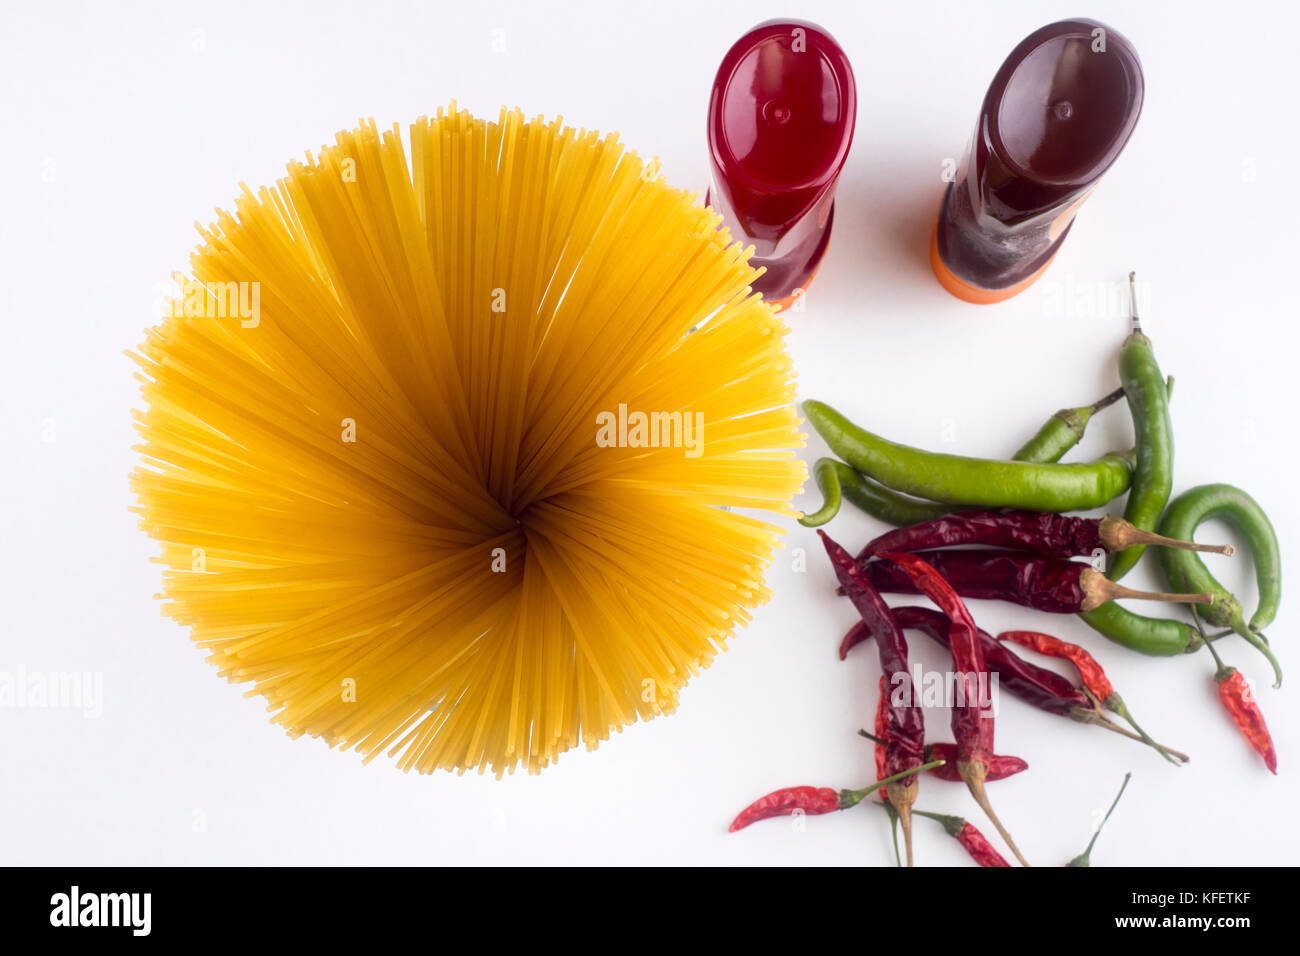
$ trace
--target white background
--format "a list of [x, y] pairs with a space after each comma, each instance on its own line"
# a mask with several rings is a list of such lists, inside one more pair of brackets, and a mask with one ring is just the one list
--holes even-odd
[[[1296, 556], [1296, 377], [1294, 9], [1286, 5], [1159, 3], [801, 4], [676, 2], [505, 4], [21, 4], [5, 0], [0, 18], [0, 312], [0, 670], [102, 671], [106, 700], [99, 720], [69, 710], [0, 709], [0, 863], [364, 863], [884, 864], [890, 860], [884, 817], [869, 809], [808, 820], [805, 833], [778, 819], [729, 836], [729, 818], [753, 797], [785, 784], [856, 786], [870, 779], [870, 746], [854, 734], [874, 713], [875, 653], [839, 663], [834, 650], [854, 611], [828, 595], [832, 580], [811, 532], [794, 526], [790, 544], [810, 550], [806, 575], [780, 562], [769, 575], [777, 597], [685, 693], [677, 715], [630, 728], [594, 752], [572, 752], [540, 777], [413, 776], [272, 728], [261, 701], [218, 679], [182, 629], [158, 614], [155, 549], [128, 513], [136, 386], [125, 350], [142, 340], [157, 283], [186, 266], [195, 222], [232, 203], [239, 180], [258, 186], [362, 116], [403, 124], [453, 98], [484, 116], [507, 104], [622, 135], [631, 148], [661, 157], [670, 181], [702, 189], [706, 181], [705, 108], [714, 71], [728, 45], [761, 19], [794, 14], [822, 23], [845, 47], [856, 69], [860, 101], [856, 140], [840, 184], [834, 241], [790, 337], [803, 396], [827, 400], [878, 432], [916, 445], [1006, 456], [1056, 407], [1088, 403], [1117, 385], [1113, 361], [1127, 322], [1114, 308], [1096, 309], [1096, 293], [1136, 268], [1148, 299], [1144, 321], [1166, 372], [1176, 375], [1177, 491], [1210, 480], [1245, 486], [1273, 516], [1288, 561]], [[1236, 639], [1223, 649], [1255, 682], [1280, 752], [1281, 777], [1270, 777], [1218, 708], [1208, 655], [1149, 660], [1106, 643], [1075, 619], [976, 604], [984, 627], [1040, 626], [1093, 647], [1148, 730], [1193, 754], [1191, 766], [1176, 770], [1140, 745], [1003, 700], [998, 749], [1027, 758], [1031, 771], [989, 789], [1031, 862], [1058, 865], [1080, 850], [1127, 769], [1134, 780], [1095, 855], [1097, 865], [1294, 863], [1299, 692], [1270, 690], [1265, 662]], [[1012, 46], [1039, 25], [1083, 11], [1126, 33], [1144, 60], [1148, 95], [1134, 138], [1086, 207], [1046, 278], [1012, 302], [978, 309], [945, 296], [925, 261], [943, 161], [965, 148], [987, 82]], [[960, 786], [924, 780], [920, 806], [965, 814], [991, 833]], [[926, 864], [966, 863], [954, 840], [920, 820], [917, 855]], [[1080, 455], [1132, 441], [1120, 407], [1097, 420]], [[1294, 596], [1269, 632], [1299, 685]], [[1215, 559], [1214, 570], [1253, 607], [1248, 561]], [[847, 511], [829, 529], [852, 548], [881, 527]], [[917, 635], [913, 655], [939, 668], [935, 647]], [[1126, 583], [1158, 584], [1146, 562]], [[933, 712], [929, 726], [946, 739], [946, 714]]]

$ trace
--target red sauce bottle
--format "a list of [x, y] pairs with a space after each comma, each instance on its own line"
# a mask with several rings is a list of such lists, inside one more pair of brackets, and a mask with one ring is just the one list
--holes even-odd
[[824, 255], [831, 231], [835, 187], [852, 141], [857, 106], [853, 73], [847, 57], [829, 34], [815, 24], [797, 20], [773, 20], [762, 23], [737, 41], [724, 57], [713, 86], [708, 115], [712, 184], [706, 201], [722, 214], [733, 239], [756, 248], [750, 263], [767, 267], [754, 286], [766, 299], [786, 308], [808, 284]]
[[1076, 211], [1127, 143], [1140, 114], [1145, 86], [1138, 54], [1121, 34], [1093, 20], [1072, 19], [1051, 24], [1032, 33], [1013, 50], [994, 78], [986, 94], [968, 155], [943, 199], [931, 245], [931, 266], [944, 289], [966, 301], [984, 304], [1008, 299], [1033, 283], [1047, 267], [1071, 227]]

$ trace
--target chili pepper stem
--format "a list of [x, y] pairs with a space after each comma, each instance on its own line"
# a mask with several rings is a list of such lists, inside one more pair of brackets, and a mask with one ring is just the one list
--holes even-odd
[[946, 764], [946, 760], [934, 760], [884, 778], [869, 786], [858, 790], [841, 790], [841, 809], [847, 809], [855, 805], [879, 789], [911, 776], [917, 775]]
[[1227, 637], [1236, 633], [1235, 631], [1229, 628], [1210, 634], [1205, 634], [1203, 631], [1199, 634], [1193, 634], [1192, 640], [1188, 643], [1185, 649], [1185, 653], [1191, 653], [1198, 650], [1205, 644]]
[[1102, 830], [1123, 794], [1132, 776], [1131, 772], [1126, 774], [1120, 789], [1084, 851], [1065, 865], [1068, 867], [1090, 867], [1090, 854]]
[[1084, 612], [1090, 611], [1111, 600], [1121, 597], [1172, 603], [1199, 604], [1208, 604], [1213, 602], [1213, 595], [1206, 593], [1187, 593], [1151, 592], [1132, 589], [1110, 580], [1104, 575], [1091, 568], [1087, 568], [1081, 573], [1079, 581], [1084, 597], [1079, 609]]
[[1186, 755], [1169, 749], [1160, 744], [1150, 737], [1133, 718], [1125, 703], [1119, 694], [1112, 692], [1102, 705], [1128, 722], [1133, 728], [1140, 740], [1157, 750], [1165, 759], [1176, 766], [1180, 766], [1190, 760]]
[[955, 836], [965, 822], [963, 818], [953, 815], [939, 814], [934, 812], [919, 810], [913, 810], [915, 815], [922, 816], [936, 821], [944, 825], [949, 834]]
[[1130, 300], [1130, 315], [1133, 331], [1140, 334], [1142, 333], [1138, 311], [1136, 287], [1135, 282], [1135, 270], [1129, 272], [1128, 278], [1129, 282]]
[[891, 784], [887, 789], [890, 805], [895, 808], [903, 833], [907, 867], [914, 868], [914, 860], [912, 836], [912, 821], [911, 808], [916, 800], [918, 787], [914, 779], [910, 784], [903, 786], [899, 784]]
[[1226, 665], [1213, 646], [1210, 640], [1206, 636], [1198, 614], [1193, 610], [1193, 615], [1197, 628], [1201, 635], [1205, 646], [1212, 656], [1216, 667], [1216, 681], [1221, 682], [1230, 675], [1234, 668]]
[[[1264, 655], [1273, 669], [1275, 677], [1274, 689], [1280, 688], [1282, 680], [1280, 663], [1273, 653], [1266, 638], [1261, 634], [1247, 628], [1240, 631], [1231, 628], [1229, 633], [1238, 633]], [[1221, 635], [1207, 636], [1199, 613], [1194, 606], [1190, 609], [1202, 641], [1214, 657], [1218, 668], [1215, 678], [1221, 681], [1226, 678], [1222, 675], [1234, 669], [1225, 666], [1212, 646], [1210, 641]]]
[[1274, 672], [1275, 680], [1272, 686], [1276, 689], [1281, 687], [1282, 681], [1282, 672], [1280, 663], [1272, 651], [1267, 640], [1262, 633], [1256, 632], [1248, 628], [1242, 628], [1236, 632], [1259, 651], [1267, 660]]
[[1181, 550], [1228, 555], [1233, 555], [1235, 550], [1231, 544], [1221, 545], [1208, 545], [1169, 537], [1139, 528], [1122, 518], [1108, 515], [1100, 520], [1098, 531], [1100, 542], [1110, 552], [1121, 551], [1132, 545], [1150, 545], [1167, 547]]
[[[1282, 664], [1269, 646], [1269, 639], [1253, 627], [1229, 627], [1229, 633], [1237, 633], [1244, 638], [1245, 642], [1260, 652], [1273, 668], [1273, 690], [1282, 687]], [[1208, 649], [1213, 638], [1223, 635], [1206, 636], [1200, 613], [1194, 604], [1191, 608], [1192, 618], [1196, 623], [1196, 631], [1200, 633], [1201, 639]], [[1219, 666], [1219, 671], [1222, 675], [1223, 662], [1219, 660], [1218, 654], [1214, 653], [1214, 648], [1209, 648]], [[1221, 675], [1218, 680], [1223, 680]]]
[[1086, 721], [1132, 740], [1155, 746], [1159, 750], [1167, 753], [1184, 762], [1190, 762], [1190, 758], [1187, 754], [1172, 748], [1154, 743], [1146, 739], [1135, 732], [1112, 721], [1101, 713], [1097, 713], [1095, 719], [1090, 719]]
[[891, 822], [891, 834], [896, 861], [896, 865], [901, 868], [903, 864], [899, 849], [898, 838], [898, 829], [899, 815], [896, 809], [887, 801], [883, 801], [875, 804], [886, 810]]
[[1094, 414], [1114, 404], [1125, 397], [1125, 393], [1123, 387], [1121, 386], [1101, 399], [1089, 406], [1090, 413]]
[[984, 783], [987, 772], [987, 766], [980, 760], [958, 761], [958, 771], [975, 801], [988, 818], [1019, 862], [1026, 867], [1030, 865], [1018, 848], [1015, 842], [993, 809], [986, 793]]

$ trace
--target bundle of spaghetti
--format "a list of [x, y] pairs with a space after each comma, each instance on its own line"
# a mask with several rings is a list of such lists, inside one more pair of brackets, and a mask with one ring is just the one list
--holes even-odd
[[[179, 293], [136, 353], [145, 410], [135, 412], [142, 459], [132, 478], [141, 526], [161, 544], [164, 612], [185, 626], [222, 675], [262, 697], [281, 726], [372, 757], [387, 752], [405, 770], [539, 770], [580, 741], [591, 748], [615, 729], [674, 710], [684, 681], [710, 662], [768, 594], [762, 580], [782, 530], [761, 514], [787, 515], [805, 477], [784, 324], [748, 287], [757, 274], [711, 213], [617, 141], [504, 109], [492, 124], [453, 105], [400, 131], [365, 123], [298, 163], [273, 188], [247, 189], [205, 229]], [[601, 423], [639, 411], [667, 422], [702, 422], [697, 440], [651, 443], [620, 425], [600, 440]]]

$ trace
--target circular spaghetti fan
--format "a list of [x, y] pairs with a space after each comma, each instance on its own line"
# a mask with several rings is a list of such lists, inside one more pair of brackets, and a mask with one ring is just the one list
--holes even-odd
[[761, 582], [781, 529], [743, 512], [760, 508], [787, 516], [805, 475], [783, 322], [748, 287], [758, 274], [711, 213], [610, 137], [503, 111], [495, 124], [474, 118], [454, 105], [411, 125], [409, 150], [396, 126], [381, 135], [369, 121], [289, 170], [274, 189], [243, 190], [233, 213], [220, 212], [191, 259], [192, 273], [136, 355], [146, 411], [136, 413], [143, 461], [132, 477], [143, 529], [162, 543], [165, 613], [185, 625], [223, 675], [265, 697], [277, 724], [374, 757], [385, 750], [405, 769], [538, 770], [581, 740], [590, 748], [623, 725], [673, 710], [684, 679], [707, 664], [768, 593]]

